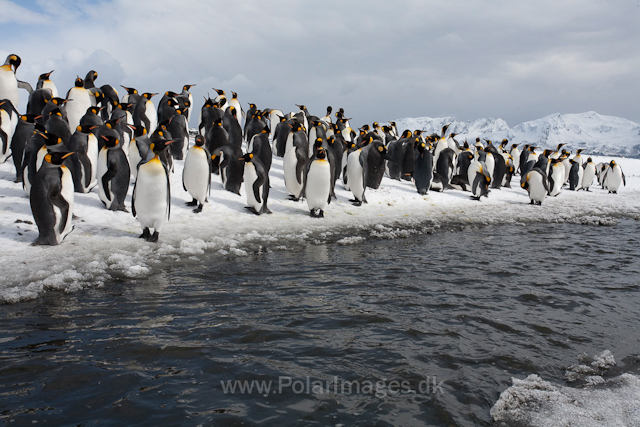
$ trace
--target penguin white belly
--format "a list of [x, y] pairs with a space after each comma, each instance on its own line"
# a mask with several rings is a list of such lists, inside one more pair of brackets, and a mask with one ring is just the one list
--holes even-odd
[[66, 111], [70, 129], [74, 129], [79, 125], [81, 118], [85, 115], [88, 108], [92, 106], [91, 97], [89, 91], [83, 88], [74, 87], [70, 91], [68, 97], [69, 101], [65, 105], [65, 111]]
[[255, 168], [254, 164], [250, 163], [245, 163], [244, 174], [245, 188], [247, 199], [247, 204], [256, 210], [256, 212], [260, 212], [264, 201], [263, 194], [263, 187], [261, 186], [259, 190], [259, 195], [262, 203], [258, 203], [255, 197], [253, 186], [258, 177]]
[[159, 159], [155, 158], [148, 162], [140, 165], [136, 183], [134, 200], [136, 215], [143, 229], [144, 228], [152, 228], [159, 233], [167, 217], [168, 208], [167, 203], [167, 180], [164, 168]]
[[[110, 187], [105, 189], [103, 185], [102, 178], [108, 170], [108, 165], [107, 161], [108, 149], [103, 147], [98, 156], [96, 177], [98, 182], [99, 192], [99, 196], [100, 200], [104, 203], [107, 209], [109, 209], [113, 201], [113, 196], [111, 193], [110, 186], [111, 182], [109, 182], [108, 187]], [[111, 200], [107, 199], [106, 193], [108, 190]]]
[[298, 182], [297, 173], [296, 174], [298, 160], [296, 154], [296, 148], [292, 147], [285, 152], [283, 163], [285, 185], [288, 191], [295, 197], [299, 197], [302, 190], [303, 184]]
[[138, 165], [142, 159], [138, 147], [135, 138], [130, 145], [129, 150], [129, 159], [130, 167], [134, 180], [137, 176], [138, 172]]
[[341, 171], [343, 175], [342, 177], [343, 183], [345, 190], [350, 191], [350, 189], [345, 168], [347, 165], [348, 157], [348, 153], [349, 152], [345, 151], [343, 153], [341, 165]]
[[207, 193], [210, 171], [206, 152], [202, 148], [195, 146], [188, 151], [184, 164], [183, 175], [183, 182], [190, 195], [202, 204], [204, 203], [207, 197]]
[[317, 209], [324, 210], [327, 204], [330, 192], [331, 180], [329, 162], [323, 159], [316, 159], [310, 166], [307, 176], [305, 195], [309, 209]]
[[482, 163], [476, 160], [470, 164], [467, 173], [468, 179], [472, 194], [476, 197], [478, 197], [481, 195], [479, 194], [480, 186], [479, 185], [474, 187], [474, 182], [478, 173], [482, 173]]
[[18, 82], [12, 69], [8, 66], [0, 66], [0, 99], [8, 99], [11, 101], [15, 108], [18, 108], [19, 100]]
[[595, 177], [595, 165], [592, 163], [590, 163], [585, 167], [582, 182], [582, 188], [586, 190], [588, 190], [591, 185], [592, 185], [594, 177]]
[[[0, 163], [4, 163], [11, 154], [11, 140], [16, 127], [12, 125], [12, 117], [4, 110], [0, 108], [0, 128], [6, 135], [6, 140], [0, 141], [1, 146], [0, 147]], [[16, 123], [17, 126], [17, 120]]]
[[485, 163], [486, 168], [489, 175], [489, 176], [493, 177], [494, 173], [495, 163], [495, 158], [494, 158], [492, 153], [487, 153]]
[[147, 100], [145, 104], [145, 115], [148, 119], [150, 124], [149, 125], [148, 134], [151, 135], [158, 125], [157, 120], [157, 114], [156, 109], [154, 105], [151, 100]]
[[349, 154], [347, 161], [347, 178], [350, 190], [358, 201], [363, 201], [365, 188], [364, 181], [364, 172], [360, 162], [361, 148]]
[[[242, 126], [241, 119], [242, 121], [242, 115], [241, 110], [242, 112], [241, 106], [237, 98], [232, 98], [229, 102], [229, 106], [233, 106], [235, 108], [237, 115], [236, 113], [236, 118], [239, 125]], [[270, 122], [274, 124], [273, 128], [275, 128], [275, 124], [277, 121], [272, 121]]]
[[[72, 230], [72, 222], [74, 203], [74, 185], [72, 175], [68, 168], [61, 166], [62, 175], [61, 180], [61, 196], [65, 199], [69, 206], [68, 217], [64, 228], [62, 233], [56, 236], [59, 244]], [[59, 224], [59, 221], [56, 222]]]
[[616, 165], [611, 169], [607, 170], [604, 184], [606, 189], [609, 191], [616, 192], [620, 186], [622, 179], [622, 175], [620, 167]]
[[309, 151], [308, 156], [310, 160], [313, 156], [315, 152], [314, 151], [315, 142], [317, 137], [317, 131], [315, 127], [314, 126], [311, 130], [310, 129], [308, 141], [309, 139]]
[[448, 147], [448, 145], [446, 139], [442, 138], [440, 139], [439, 139], [436, 145], [433, 156], [433, 169], [435, 170], [439, 156], [441, 151]]
[[97, 175], [98, 153], [98, 144], [96, 136], [92, 134], [89, 134], [87, 142], [87, 156], [91, 164], [90, 183], [85, 192], [88, 192], [97, 185]]
[[561, 191], [563, 185], [566, 180], [565, 179], [564, 171], [564, 167], [561, 163], [560, 165], [553, 167], [551, 172], [551, 176], [553, 180], [553, 186], [550, 190], [550, 196], [557, 196]]
[[58, 91], [56, 85], [50, 80], [48, 80], [43, 83], [43, 88], [50, 89], [51, 91], [52, 97], [58, 97]]
[[564, 165], [565, 171], [565, 183], [568, 182], [570, 174], [571, 166], [570, 160], [568, 159], [564, 159], [562, 162], [563, 167]]
[[227, 174], [226, 167], [222, 167], [224, 160], [224, 152], [220, 150], [219, 159], [219, 172], [221, 179], [222, 184], [224, 188], [226, 188], [227, 182]]
[[578, 190], [582, 188], [583, 177], [584, 175], [584, 170], [581, 164], [580, 163], [578, 170], [578, 182], [576, 186], [576, 190]]
[[543, 183], [543, 176], [536, 172], [530, 172], [530, 176], [528, 181], [529, 187], [529, 196], [531, 200], [538, 202], [542, 202], [546, 196], [547, 192]]

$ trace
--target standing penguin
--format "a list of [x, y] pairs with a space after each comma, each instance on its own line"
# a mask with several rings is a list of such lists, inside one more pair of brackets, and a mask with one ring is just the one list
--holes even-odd
[[[169, 221], [171, 200], [169, 174], [168, 166], [160, 160], [159, 155], [168, 148], [172, 140], [157, 139], [151, 143], [147, 158], [141, 162], [138, 168], [137, 178], [134, 187], [132, 199], [132, 213], [139, 221], [144, 231], [139, 237], [151, 242], [157, 242], [162, 227], [165, 221]], [[155, 229], [152, 235], [150, 228]]]
[[97, 126], [85, 125], [78, 126], [66, 147], [75, 153], [71, 160], [73, 166], [71, 170], [73, 178], [75, 191], [81, 193], [87, 193], [98, 184], [97, 179], [98, 149], [98, 143], [96, 135]]
[[70, 129], [75, 129], [80, 124], [80, 120], [86, 113], [88, 108], [92, 107], [92, 96], [90, 91], [85, 88], [85, 83], [83, 79], [77, 77], [75, 81], [75, 86], [68, 91], [66, 98], [67, 101], [65, 105], [65, 109]]
[[72, 222], [74, 199], [73, 183], [70, 171], [63, 164], [64, 160], [74, 153], [65, 151], [47, 154], [44, 158], [43, 164], [35, 176], [30, 197], [30, 207], [40, 234], [33, 244], [38, 245], [58, 245], [72, 230]]
[[610, 193], [616, 194], [621, 182], [626, 186], [626, 181], [625, 176], [619, 164], [612, 160], [609, 164], [604, 176], [603, 183], [603, 187]]
[[240, 148], [234, 145], [229, 144], [219, 148], [218, 153], [212, 153], [212, 162], [217, 161], [222, 184], [224, 189], [240, 196], [240, 190], [243, 179], [244, 171], [244, 161], [237, 159], [243, 154]]
[[11, 143], [12, 158], [16, 172], [16, 178], [14, 182], [19, 183], [23, 181], [23, 177], [22, 173], [23, 169], [22, 165], [23, 163], [24, 150], [29, 139], [33, 134], [35, 129], [35, 115], [25, 114], [27, 115], [21, 115], [15, 130]]
[[553, 197], [557, 196], [561, 192], [563, 184], [566, 182], [565, 173], [565, 168], [560, 159], [552, 159], [549, 173], [548, 177], [549, 181], [549, 189], [550, 187], [549, 195]]
[[[21, 82], [16, 78], [16, 72], [21, 63], [20, 57], [14, 54], [9, 54], [4, 63], [0, 68], [0, 100], [7, 99], [12, 103], [15, 108], [18, 108], [20, 96], [18, 89], [20, 88], [24, 88], [28, 90], [31, 86], [27, 83]], [[33, 90], [29, 90], [30, 93]]]
[[317, 147], [314, 159], [310, 162], [306, 173], [304, 194], [309, 208], [311, 217], [320, 218], [324, 218], [324, 211], [331, 200], [332, 174], [332, 168], [327, 158], [327, 154], [326, 149], [322, 147]]
[[18, 113], [12, 103], [5, 99], [6, 100], [0, 100], [0, 163], [4, 163], [11, 154], [11, 144], [19, 119]]
[[177, 99], [183, 112], [187, 119], [187, 123], [189, 124], [193, 108], [193, 95], [189, 92], [190, 88], [195, 86], [195, 84], [189, 84], [183, 86], [183, 90], [177, 97]]
[[142, 95], [135, 105], [133, 112], [133, 119], [135, 127], [144, 127], [150, 135], [154, 132], [158, 125], [157, 116], [157, 112], [155, 107], [151, 100], [153, 96], [158, 95], [155, 93], [147, 93], [142, 93]]
[[596, 166], [591, 157], [589, 157], [584, 165], [584, 172], [582, 182], [582, 189], [587, 191], [591, 191], [589, 189], [593, 181], [596, 174]]
[[309, 143], [306, 134], [301, 125], [296, 124], [287, 137], [283, 162], [283, 168], [285, 185], [287, 189], [291, 194], [289, 197], [291, 200], [298, 201], [302, 195], [302, 191], [304, 184], [304, 172], [306, 168], [308, 160], [308, 147]]
[[582, 180], [584, 171], [582, 165], [581, 159], [576, 159], [577, 156], [570, 160], [571, 166], [569, 174], [569, 182], [571, 191], [576, 191], [582, 189]]
[[428, 194], [433, 176], [433, 156], [431, 152], [427, 147], [426, 143], [422, 142], [419, 138], [415, 138], [415, 165], [413, 175], [413, 177], [417, 191], [422, 195]]
[[108, 136], [100, 135], [104, 141], [104, 145], [99, 153], [97, 168], [97, 178], [99, 186], [99, 197], [107, 209], [115, 211], [121, 211], [128, 212], [124, 204], [129, 187], [130, 173], [130, 166], [125, 154], [122, 150], [120, 142], [118, 138], [114, 136]]
[[363, 148], [359, 148], [348, 154], [346, 172], [347, 180], [350, 190], [355, 198], [350, 200], [354, 206], [360, 206], [364, 203], [368, 203], [365, 197], [366, 183], [366, 172], [365, 168], [366, 162], [362, 155]]
[[470, 164], [467, 175], [472, 194], [471, 198], [480, 201], [482, 196], [488, 197], [489, 190], [488, 189], [491, 182], [491, 175], [483, 162], [475, 161]]
[[182, 179], [183, 183], [183, 187], [191, 196], [193, 200], [190, 202], [186, 202], [187, 206], [197, 206], [193, 211], [195, 214], [201, 212], [210, 190], [211, 180], [211, 155], [204, 146], [204, 138], [198, 137], [195, 141], [195, 145], [188, 150], [184, 164], [183, 175]]
[[534, 204], [541, 205], [543, 200], [549, 192], [549, 185], [547, 177], [542, 169], [538, 168], [533, 168], [522, 177], [521, 184], [522, 188], [528, 191], [531, 202], [530, 204]]
[[257, 215], [265, 213], [269, 214], [273, 213], [267, 207], [270, 186], [268, 174], [262, 163], [257, 157], [249, 153], [240, 158], [245, 162], [244, 171], [244, 180], [248, 206], [244, 207]]
[[232, 92], [232, 99], [228, 101], [229, 108], [230, 107], [234, 107], [237, 113], [235, 117], [237, 122], [240, 127], [242, 126], [241, 120], [244, 115], [245, 114], [237, 97], [237, 93], [236, 92]]

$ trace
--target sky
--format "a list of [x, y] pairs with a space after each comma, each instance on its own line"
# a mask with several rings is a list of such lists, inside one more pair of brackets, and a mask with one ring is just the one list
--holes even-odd
[[[121, 84], [146, 92], [180, 91], [184, 84], [197, 84], [191, 90], [198, 110], [206, 93], [214, 94], [213, 87], [236, 92], [245, 110], [250, 102], [261, 108], [277, 108], [286, 112], [298, 110], [295, 104], [305, 104], [313, 115], [324, 116], [327, 106], [343, 107], [354, 124], [382, 122], [405, 117], [453, 117], [461, 121], [488, 117], [504, 119], [511, 126], [551, 114], [595, 111], [640, 122], [640, 1], [606, 0], [473, 1], [449, 0], [382, 1], [284, 0], [255, 1], [135, 0], [34, 0], [20, 1], [0, 0], [1, 59], [14, 52], [23, 60], [16, 77], [35, 85], [38, 75], [53, 70], [51, 77], [63, 97], [78, 75], [83, 77], [92, 69], [98, 72], [97, 86], [111, 84], [124, 94]], [[21, 91], [21, 113], [26, 107], [27, 92]]]

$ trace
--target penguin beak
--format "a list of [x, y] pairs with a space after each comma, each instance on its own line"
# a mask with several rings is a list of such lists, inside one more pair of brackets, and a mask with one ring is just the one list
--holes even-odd
[[65, 159], [70, 156], [76, 153], [74, 152], [70, 152], [62, 156], [62, 159]]

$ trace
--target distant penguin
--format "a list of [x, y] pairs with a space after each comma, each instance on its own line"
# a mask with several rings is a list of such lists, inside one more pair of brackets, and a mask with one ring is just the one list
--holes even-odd
[[547, 177], [544, 171], [539, 168], [534, 168], [521, 178], [521, 187], [528, 191], [531, 202], [530, 204], [534, 204], [541, 205], [544, 199], [549, 192], [550, 189]]
[[570, 160], [571, 166], [569, 178], [570, 191], [579, 191], [582, 187], [582, 180], [584, 171], [582, 166], [581, 159], [574, 158]]
[[75, 192], [84, 193], [88, 193], [98, 184], [97, 179], [98, 149], [98, 143], [96, 135], [97, 126], [85, 125], [80, 125], [76, 130], [68, 143], [67, 148], [76, 154], [71, 158], [72, 168], [71, 170], [74, 183]]
[[46, 154], [43, 160], [43, 166], [36, 172], [30, 195], [30, 204], [33, 216], [39, 232], [38, 238], [34, 241], [34, 245], [58, 245], [72, 230], [72, 223], [74, 200], [74, 194], [73, 183], [70, 171], [63, 164], [64, 160], [74, 153], [63, 151]]
[[549, 195], [553, 197], [557, 196], [561, 192], [563, 184], [566, 182], [565, 173], [565, 168], [560, 159], [551, 159], [551, 165], [548, 177], [549, 181]]
[[66, 98], [67, 101], [65, 105], [65, 109], [70, 129], [76, 129], [80, 123], [80, 119], [86, 114], [88, 108], [92, 107], [92, 99], [91, 92], [84, 87], [84, 80], [78, 77], [75, 81], [75, 86], [68, 91]]
[[514, 166], [515, 170], [514, 174], [519, 173], [520, 163], [520, 156], [521, 152], [518, 148], [518, 144], [512, 144], [511, 149], [509, 153], [512, 157], [514, 161]]
[[320, 218], [324, 218], [324, 211], [331, 200], [332, 174], [332, 169], [327, 157], [327, 150], [321, 146], [316, 149], [315, 157], [310, 162], [306, 172], [305, 186], [304, 193], [310, 212], [310, 217]]
[[135, 88], [128, 87], [121, 85], [121, 87], [125, 89], [127, 93], [124, 95], [121, 102], [127, 104], [129, 104], [133, 106], [138, 102], [141, 97], [141, 96]]
[[265, 213], [269, 214], [272, 213], [267, 206], [270, 185], [269, 176], [261, 161], [257, 157], [249, 153], [240, 158], [245, 162], [244, 171], [244, 181], [248, 207], [244, 207], [257, 215]]
[[232, 92], [232, 97], [228, 102], [229, 108], [233, 106], [237, 113], [235, 117], [240, 127], [242, 126], [242, 116], [244, 115], [244, 111], [242, 109], [240, 102], [238, 101], [237, 94], [236, 92]]
[[24, 151], [27, 143], [33, 134], [35, 129], [35, 116], [27, 114], [25, 115], [21, 115], [15, 130], [11, 143], [11, 150], [14, 167], [16, 171], [16, 178], [14, 182], [19, 183], [23, 181], [23, 161]]
[[229, 144], [219, 148], [218, 153], [212, 153], [212, 162], [217, 161], [220, 176], [224, 190], [240, 195], [240, 189], [243, 181], [244, 169], [244, 161], [238, 158], [243, 155], [240, 147]]
[[427, 147], [426, 142], [421, 142], [419, 138], [415, 138], [415, 165], [413, 175], [414, 182], [417, 190], [421, 195], [426, 195], [430, 188], [433, 175], [433, 156], [431, 152]]
[[204, 146], [204, 138], [198, 137], [195, 142], [195, 145], [188, 150], [184, 164], [182, 180], [184, 190], [190, 194], [193, 200], [190, 202], [186, 202], [187, 206], [197, 206], [192, 212], [197, 213], [202, 211], [205, 202], [206, 204], [211, 184], [211, 156]]
[[5, 162], [11, 154], [11, 143], [17, 126], [19, 121], [19, 115], [13, 104], [9, 100], [5, 99], [0, 101], [0, 164]]
[[475, 161], [470, 164], [467, 174], [469, 185], [470, 185], [472, 194], [471, 198], [480, 201], [482, 196], [488, 197], [489, 187], [492, 178], [484, 163], [479, 161]]
[[589, 189], [593, 182], [594, 178], [596, 174], [596, 166], [591, 157], [589, 157], [584, 165], [584, 170], [581, 187], [586, 191], [590, 191]]
[[188, 123], [190, 123], [193, 107], [193, 96], [190, 92], [190, 88], [195, 86], [195, 84], [189, 84], [183, 86], [182, 92], [177, 96], [177, 99], [183, 112], [183, 115], [185, 115]]
[[[151, 143], [148, 155], [138, 167], [138, 172], [133, 191], [132, 202], [132, 215], [137, 218], [144, 231], [139, 237], [151, 242], [157, 242], [161, 230], [165, 222], [170, 219], [171, 195], [170, 191], [169, 170], [167, 165], [161, 161], [159, 155], [168, 148], [171, 140], [158, 139]], [[150, 229], [155, 229], [152, 235]]]
[[115, 211], [121, 211], [128, 212], [124, 204], [129, 187], [130, 175], [130, 167], [127, 159], [120, 145], [120, 140], [113, 136], [108, 136], [101, 135], [104, 141], [104, 145], [100, 151], [98, 157], [97, 172], [96, 176], [99, 187], [99, 197], [107, 209]]
[[309, 143], [306, 134], [301, 125], [297, 124], [289, 134], [287, 138], [283, 163], [283, 168], [285, 185], [290, 194], [289, 199], [296, 201], [300, 199], [304, 185], [304, 176], [308, 160], [308, 147]]
[[605, 189], [610, 193], [616, 194], [619, 188], [621, 183], [626, 186], [626, 181], [625, 176], [619, 164], [612, 160], [609, 164], [603, 180], [603, 184]]

